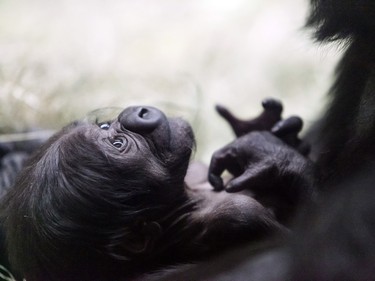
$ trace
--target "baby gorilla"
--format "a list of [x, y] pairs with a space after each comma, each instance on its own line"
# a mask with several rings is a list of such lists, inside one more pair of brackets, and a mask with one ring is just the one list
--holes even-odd
[[[29, 281], [70, 280], [127, 280], [138, 277], [142, 274], [180, 263], [194, 261], [216, 253], [236, 244], [247, 241], [258, 241], [276, 233], [284, 233], [285, 229], [277, 220], [271, 211], [254, 199], [248, 191], [231, 194], [224, 191], [218, 192], [185, 183], [185, 177], [194, 143], [194, 136], [190, 125], [181, 119], [168, 118], [155, 107], [128, 107], [112, 121], [101, 123], [78, 121], [64, 128], [56, 134], [35, 153], [21, 173], [14, 187], [7, 195], [2, 205], [2, 215], [10, 260], [13, 268]], [[192, 183], [197, 182], [193, 175]]]

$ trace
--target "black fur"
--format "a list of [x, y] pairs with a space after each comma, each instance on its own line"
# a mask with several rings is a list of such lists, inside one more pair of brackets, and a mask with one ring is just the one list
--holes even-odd
[[375, 3], [371, 0], [311, 0], [311, 8], [310, 15], [307, 22], [307, 26], [315, 28], [317, 41], [333, 41], [343, 39], [351, 39], [371, 37], [374, 35], [375, 25]]
[[292, 242], [293, 258], [292, 272], [295, 280], [375, 280], [375, 223], [373, 219], [375, 214], [373, 199], [375, 195], [375, 87], [375, 2], [368, 0], [312, 0], [312, 14], [307, 25], [316, 29], [316, 38], [321, 41], [341, 40], [347, 46], [343, 57], [337, 68], [335, 81], [330, 91], [331, 103], [317, 128], [310, 135], [315, 135], [315, 155], [320, 172], [319, 185], [322, 191], [319, 202], [311, 208], [297, 229], [299, 236]]
[[312, 2], [313, 9], [308, 24], [316, 29], [316, 35], [319, 40], [330, 40], [345, 39], [347, 47], [342, 59], [336, 70], [336, 79], [329, 93], [331, 102], [316, 131], [309, 135], [314, 135], [315, 157], [322, 173], [323, 181], [330, 179], [335, 180], [342, 179], [374, 161], [375, 146], [372, 141], [375, 136], [375, 113], [374, 109], [375, 101], [375, 5], [372, 1], [362, 1], [336, 0], [322, 1], [316, 0]]

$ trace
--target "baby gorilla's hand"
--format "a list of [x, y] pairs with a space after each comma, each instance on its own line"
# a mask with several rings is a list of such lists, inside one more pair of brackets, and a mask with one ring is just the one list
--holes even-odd
[[[262, 132], [252, 132], [236, 139], [232, 142], [215, 152], [211, 159], [208, 178], [215, 190], [220, 190], [224, 189], [229, 192], [236, 192], [247, 188], [255, 191], [261, 189], [280, 188], [276, 186], [282, 182], [283, 184], [290, 180], [296, 181], [298, 178], [303, 177], [303, 173], [311, 162], [293, 148], [286, 144], [280, 139], [271, 133], [266, 131]], [[226, 169], [235, 177], [224, 186], [221, 175]]]
[[270, 131], [275, 135], [282, 139], [286, 143], [298, 150], [302, 154], [307, 156], [310, 151], [310, 145], [299, 139], [298, 134], [301, 130], [303, 126], [303, 122], [301, 118], [294, 116], [282, 120], [281, 115], [283, 107], [281, 102], [272, 98], [268, 98], [262, 101], [263, 112], [258, 116], [252, 119], [246, 120], [241, 120], [234, 116], [228, 109], [223, 106], [217, 105], [216, 108], [217, 112], [229, 123], [236, 136], [239, 137], [254, 131]]
[[[227, 109], [219, 108], [220, 114], [230, 123], [238, 138], [213, 154], [208, 173], [208, 179], [215, 190], [225, 190], [229, 192], [237, 192], [245, 189], [252, 191], [254, 195], [261, 203], [274, 209], [285, 217], [289, 216], [302, 199], [311, 198], [313, 194], [313, 164], [306, 156], [311, 148], [297, 137], [303, 126], [302, 119], [296, 116], [281, 120], [281, 113], [282, 107], [280, 102], [269, 99], [263, 102], [264, 111], [256, 118], [246, 121], [238, 121]], [[234, 176], [225, 185], [221, 176], [226, 169]]]
[[257, 131], [270, 130], [277, 122], [281, 120], [281, 115], [283, 108], [281, 102], [275, 99], [269, 98], [262, 101], [263, 112], [257, 117], [253, 119], [245, 120], [241, 120], [236, 117], [226, 108], [224, 106], [218, 105], [216, 107], [217, 112], [229, 123], [236, 136], [239, 137], [248, 133], [252, 131]]
[[[255, 199], [264, 206], [273, 210], [275, 215], [280, 222], [286, 222], [294, 216], [296, 208], [303, 202], [313, 198], [313, 177], [314, 169], [311, 161], [296, 150], [268, 131], [259, 132], [255, 131], [238, 138], [213, 154], [209, 168], [208, 179], [214, 189], [219, 191], [223, 189], [228, 192], [238, 192], [244, 190], [251, 191]], [[234, 176], [225, 186], [224, 184], [221, 175], [226, 169]]]

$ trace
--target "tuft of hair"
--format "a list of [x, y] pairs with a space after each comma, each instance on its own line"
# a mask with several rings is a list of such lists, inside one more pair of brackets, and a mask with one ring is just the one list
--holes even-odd
[[364, 37], [366, 38], [375, 36], [375, 1], [371, 0], [311, 0], [311, 5], [310, 14], [307, 21], [307, 27], [314, 28], [316, 39], [320, 41], [334, 41], [344, 39], [352, 40], [358, 37]]

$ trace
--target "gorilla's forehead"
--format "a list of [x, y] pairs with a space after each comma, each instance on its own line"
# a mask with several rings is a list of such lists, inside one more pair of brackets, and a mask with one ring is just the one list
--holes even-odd
[[92, 111], [87, 114], [83, 119], [83, 121], [89, 123], [94, 124], [98, 124], [106, 122], [110, 122], [116, 119], [124, 109], [125, 108], [115, 107], [107, 107], [105, 108], [100, 108]]
[[99, 127], [95, 124], [90, 123], [86, 121], [76, 121], [62, 130], [59, 138], [61, 142], [62, 141], [78, 141], [76, 140], [85, 141], [89, 141], [90, 139], [94, 139], [100, 136], [101, 132]]

